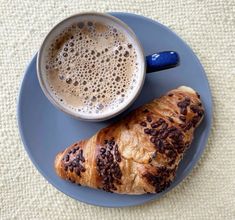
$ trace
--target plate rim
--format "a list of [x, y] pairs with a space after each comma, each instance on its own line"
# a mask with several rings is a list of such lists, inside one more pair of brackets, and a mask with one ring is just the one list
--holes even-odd
[[[23, 129], [22, 126], [20, 105], [22, 97], [22, 88], [27, 77], [27, 73], [30, 69], [32, 64], [37, 57], [38, 51], [34, 54], [28, 63], [20, 82], [19, 90], [17, 100], [17, 123], [20, 136], [25, 150], [29, 158], [32, 162], [35, 167], [48, 183], [55, 187], [57, 190], [75, 200], [90, 205], [103, 207], [110, 208], [115, 208], [130, 207], [139, 205], [144, 204], [151, 201], [162, 198], [162, 196], [169, 192], [185, 179], [192, 171], [195, 166], [198, 162], [207, 145], [212, 126], [213, 120], [213, 99], [211, 91], [209, 82], [205, 71], [200, 61], [197, 56], [194, 52], [185, 41], [169, 28], [166, 26], [153, 19], [137, 14], [125, 12], [106, 12], [116, 17], [120, 15], [125, 16], [139, 18], [146, 20], [149, 22], [154, 23], [177, 37], [187, 48], [194, 55], [196, 59], [195, 59], [197, 63], [205, 74], [202, 75], [207, 85], [208, 94], [210, 99], [210, 103], [208, 103], [209, 109], [207, 112], [208, 120], [208, 128], [205, 134], [206, 138], [202, 141], [203, 143], [194, 160], [185, 170], [180, 179], [174, 181], [174, 185], [173, 185], [161, 193], [159, 194], [155, 194], [144, 201], [143, 200], [134, 202], [131, 204], [126, 205], [126, 204], [122, 205], [122, 204], [117, 205], [113, 204], [109, 205], [98, 204], [94, 202], [85, 201], [84, 199], [80, 198], [78, 199], [74, 196], [69, 194], [62, 188], [54, 184], [50, 177], [42, 170], [35, 160], [31, 153], [30, 148], [26, 143], [25, 137], [23, 133]], [[160, 197], [158, 198], [154, 195], [160, 195]]]

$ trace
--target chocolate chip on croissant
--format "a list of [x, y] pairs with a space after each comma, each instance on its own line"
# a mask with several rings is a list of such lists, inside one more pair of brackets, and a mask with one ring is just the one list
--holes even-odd
[[77, 184], [105, 190], [105, 191], [126, 194], [158, 193], [168, 188], [176, 175], [176, 171], [185, 151], [190, 145], [192, 141], [194, 131], [201, 121], [204, 114], [204, 110], [198, 94], [193, 89], [183, 86], [169, 92], [164, 96], [140, 107], [129, 114], [120, 121], [107, 127], [102, 129], [89, 139], [80, 141], [72, 145], [56, 156], [55, 163], [55, 168], [58, 175], [64, 179], [69, 180]]

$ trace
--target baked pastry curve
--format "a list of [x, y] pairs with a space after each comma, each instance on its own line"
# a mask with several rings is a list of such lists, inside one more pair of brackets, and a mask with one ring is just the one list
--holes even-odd
[[164, 96], [140, 107], [127, 115], [127, 116], [118, 122], [102, 129], [89, 139], [79, 141], [73, 144], [56, 156], [55, 163], [55, 169], [57, 174], [62, 178], [77, 184], [105, 190], [105, 191], [123, 194], [132, 194], [159, 193], [168, 188], [176, 175], [177, 168], [186, 150], [190, 145], [192, 141], [195, 129], [200, 123], [204, 115], [204, 111], [199, 94], [189, 87], [182, 86], [169, 92]]

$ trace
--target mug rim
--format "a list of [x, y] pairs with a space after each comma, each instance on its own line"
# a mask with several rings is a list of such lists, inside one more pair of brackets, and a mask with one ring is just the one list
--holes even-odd
[[[119, 19], [107, 13], [95, 12], [83, 12], [81, 13], [77, 13], [70, 16], [62, 20], [58, 23], [48, 32], [41, 45], [37, 55], [37, 60], [36, 64], [37, 76], [41, 88], [44, 94], [48, 99], [56, 108], [69, 115], [77, 119], [85, 121], [104, 121], [114, 117], [126, 110], [129, 106], [130, 107], [139, 95], [142, 89], [144, 82], [146, 74], [146, 65], [143, 47], [138, 38], [132, 29], [125, 23]], [[90, 114], [89, 116], [85, 116], [71, 111], [67, 108], [62, 105], [56, 100], [52, 96], [48, 90], [43, 79], [43, 74], [41, 69], [42, 61], [42, 51], [44, 51], [46, 43], [53, 32], [60, 28], [63, 23], [71, 19], [81, 16], [101, 16], [110, 19], [115, 22], [122, 26], [124, 29], [128, 31], [128, 35], [132, 37], [141, 53], [139, 53], [142, 64], [142, 77], [139, 78], [139, 83], [138, 87], [133, 95], [130, 99], [123, 107], [105, 114], [98, 115], [94, 115]]]

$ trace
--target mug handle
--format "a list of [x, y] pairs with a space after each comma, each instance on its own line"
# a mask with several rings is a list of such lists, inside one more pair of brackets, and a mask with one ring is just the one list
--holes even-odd
[[173, 51], [165, 51], [163, 52], [155, 53], [151, 55], [146, 56], [146, 73], [149, 73], [161, 70], [166, 69], [172, 68], [179, 65], [180, 59], [178, 53]]

